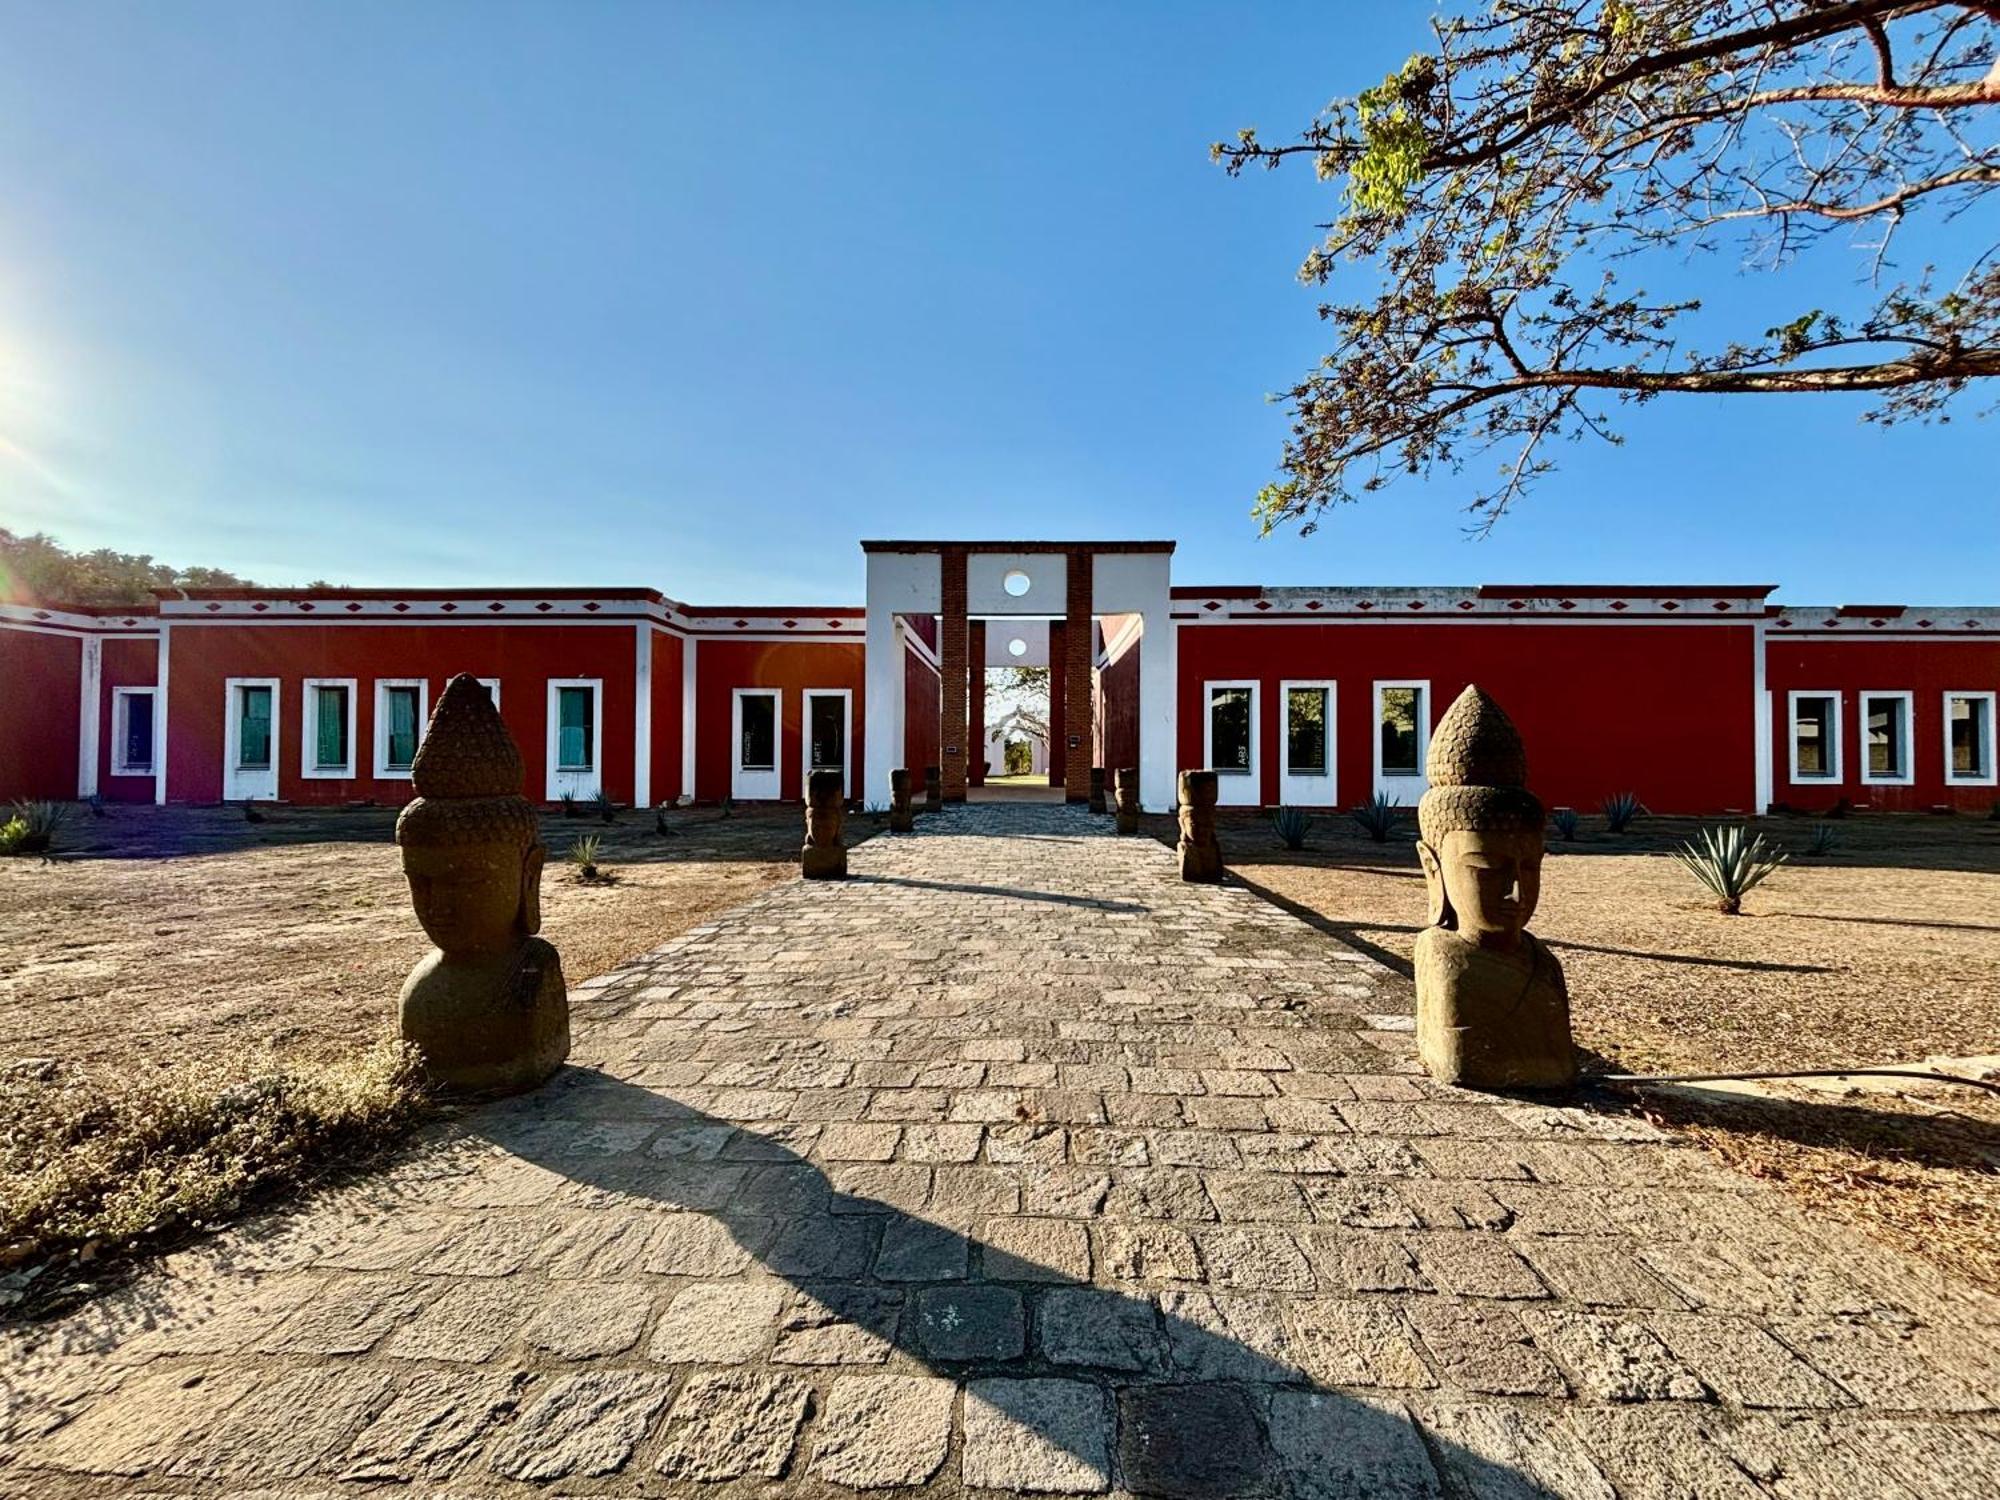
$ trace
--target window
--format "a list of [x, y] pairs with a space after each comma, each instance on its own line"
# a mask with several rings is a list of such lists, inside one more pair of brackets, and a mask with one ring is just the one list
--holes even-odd
[[1253, 690], [1247, 685], [1211, 686], [1209, 693], [1209, 769], [1225, 775], [1246, 775], [1252, 772], [1252, 714]]
[[1330, 693], [1326, 687], [1288, 687], [1286, 695], [1286, 769], [1289, 774], [1318, 776], [1327, 774], [1328, 729]]
[[844, 771], [846, 764], [846, 698], [829, 693], [809, 693], [805, 696], [809, 712], [810, 771]]
[[573, 686], [558, 688], [558, 739], [557, 768], [563, 771], [589, 771], [595, 763], [594, 712], [594, 692], [591, 688]]
[[552, 802], [567, 796], [587, 800], [603, 793], [602, 763], [604, 695], [602, 679], [588, 678], [546, 679], [545, 797]]
[[1907, 784], [1913, 780], [1910, 738], [1912, 694], [1906, 692], [1862, 693], [1861, 710], [1864, 732], [1864, 757], [1862, 781], [1866, 783]]
[[1988, 692], [1949, 692], [1945, 697], [1946, 778], [1947, 784], [1996, 785], [1995, 735], [1996, 693]]
[[1382, 777], [1419, 777], [1423, 776], [1429, 729], [1426, 703], [1428, 683], [1377, 683], [1378, 771]]
[[1812, 691], [1790, 693], [1792, 782], [1837, 781], [1841, 780], [1840, 734], [1840, 699], [1837, 693]]
[[241, 769], [265, 769], [272, 765], [272, 722], [273, 688], [263, 684], [245, 684], [237, 687], [237, 704], [236, 766]]
[[303, 685], [302, 775], [309, 779], [342, 779], [354, 776], [354, 682], [350, 679], [307, 679]]
[[113, 708], [113, 738], [111, 775], [150, 775], [153, 770], [155, 691], [150, 688], [114, 688], [112, 696]]
[[408, 777], [421, 741], [427, 709], [425, 679], [378, 679], [376, 683], [374, 775], [381, 778], [400, 779]]
[[775, 694], [745, 693], [738, 699], [741, 724], [738, 769], [749, 771], [765, 771], [776, 769], [777, 699]]

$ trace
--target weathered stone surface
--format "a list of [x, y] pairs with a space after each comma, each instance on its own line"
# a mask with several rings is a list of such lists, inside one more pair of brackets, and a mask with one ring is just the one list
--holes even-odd
[[1320, 1392], [1281, 1391], [1272, 1398], [1269, 1440], [1285, 1475], [1285, 1493], [1306, 1500], [1442, 1500], [1443, 1491], [1429, 1455], [1401, 1403], [1384, 1399]]
[[1127, 1487], [1140, 1494], [1202, 1500], [1245, 1493], [1258, 1485], [1271, 1463], [1253, 1405], [1242, 1387], [1226, 1384], [1134, 1386], [1119, 1392], [1119, 1471]]
[[1723, 1399], [1752, 1408], [1833, 1408], [1852, 1404], [1850, 1397], [1813, 1369], [1760, 1326], [1746, 1319], [1680, 1314], [1658, 1314], [1647, 1321], [1663, 1342]]
[[522, 1339], [531, 1347], [565, 1360], [583, 1360], [621, 1353], [637, 1342], [653, 1306], [653, 1293], [644, 1286], [621, 1283], [554, 1283], [535, 1315], [522, 1331]]
[[1578, 1500], [1617, 1500], [1616, 1493], [1576, 1434], [1548, 1411], [1496, 1403], [1428, 1402], [1419, 1410], [1419, 1420], [1431, 1432], [1446, 1473], [1462, 1493], [1498, 1500], [1545, 1500], [1550, 1494]]
[[609, 1474], [623, 1467], [673, 1390], [670, 1378], [607, 1370], [562, 1377], [545, 1389], [500, 1436], [491, 1450], [490, 1467], [501, 1476], [540, 1483]]
[[490, 1375], [426, 1372], [404, 1381], [391, 1402], [377, 1414], [340, 1460], [340, 1477], [347, 1481], [436, 1481], [452, 1477], [464, 1467], [487, 1432], [515, 1407], [531, 1378], [523, 1372]]
[[928, 1357], [956, 1361], [1006, 1359], [1018, 1357], [1025, 1348], [1025, 1316], [1021, 1294], [1013, 1289], [984, 1285], [966, 1285], [925, 1289], [912, 1296], [908, 1324], [919, 1350]]
[[501, 1347], [512, 1340], [528, 1315], [527, 1289], [506, 1281], [474, 1281], [447, 1289], [410, 1322], [397, 1329], [383, 1344], [383, 1353], [398, 1358], [477, 1363], [491, 1358]]
[[1407, 1312], [1432, 1358], [1444, 1384], [1486, 1394], [1562, 1396], [1568, 1389], [1554, 1366], [1534, 1346], [1519, 1321], [1509, 1313], [1472, 1304], [1454, 1304], [1434, 1299], [1413, 1300]]
[[1396, 1308], [1377, 1301], [1354, 1301], [1319, 1298], [1298, 1300], [1288, 1306], [1296, 1358], [1306, 1373], [1324, 1384], [1419, 1389], [1433, 1387], [1437, 1382], [1418, 1350], [1414, 1334]]
[[966, 1486], [1017, 1492], [1100, 1492], [1109, 1488], [1111, 1478], [1111, 1409], [1103, 1392], [1092, 1384], [1058, 1379], [993, 1380], [973, 1381], [966, 1387], [962, 1476]]
[[1525, 1316], [1539, 1346], [1556, 1360], [1582, 1394], [1604, 1401], [1628, 1402], [1705, 1399], [1708, 1393], [1700, 1380], [1671, 1354], [1649, 1330], [1639, 1323], [1611, 1317], [1563, 1313], [1530, 1313]]
[[692, 1375], [670, 1411], [656, 1468], [671, 1478], [710, 1481], [755, 1476], [774, 1479], [784, 1473], [811, 1403], [811, 1387], [792, 1377], [743, 1373]]
[[987, 1220], [981, 1227], [982, 1273], [989, 1280], [1036, 1282], [1082, 1282], [1090, 1279], [1090, 1257], [1088, 1231], [1083, 1223], [1059, 1219], [1012, 1218]]
[[1144, 1297], [1095, 1288], [1057, 1288], [1041, 1294], [1035, 1309], [1036, 1344], [1042, 1357], [1054, 1363], [1133, 1372], [1161, 1370], [1164, 1362], [1164, 1349], [1155, 1306]]
[[950, 1443], [956, 1388], [951, 1381], [937, 1378], [891, 1375], [842, 1375], [835, 1380], [827, 1393], [824, 1412], [819, 1421], [811, 1468], [814, 1475], [855, 1489], [925, 1484], [943, 1464]]
[[878, 1364], [887, 1360], [903, 1314], [903, 1295], [898, 1291], [840, 1284], [813, 1284], [791, 1293], [779, 1320], [779, 1333], [773, 1358], [777, 1363], [807, 1365]]
[[753, 1358], [768, 1344], [787, 1294], [777, 1282], [716, 1281], [690, 1284], [677, 1294], [660, 1319], [648, 1349], [651, 1359], [678, 1363], [737, 1364]]
[[963, 1234], [947, 1226], [910, 1219], [896, 1219], [885, 1225], [873, 1272], [879, 1280], [903, 1282], [956, 1280], [966, 1276], [970, 1257], [969, 1242]]
[[136, 1474], [163, 1468], [185, 1450], [196, 1435], [210, 1430], [223, 1413], [252, 1389], [256, 1378], [244, 1371], [223, 1372], [182, 1367], [145, 1373], [34, 1448], [28, 1457], [36, 1467], [95, 1474]]
[[373, 1413], [389, 1400], [394, 1385], [387, 1373], [340, 1368], [317, 1368], [290, 1372], [261, 1385], [228, 1407], [208, 1429], [192, 1434], [164, 1467], [171, 1474], [194, 1479], [295, 1478], [311, 1473], [344, 1448]]

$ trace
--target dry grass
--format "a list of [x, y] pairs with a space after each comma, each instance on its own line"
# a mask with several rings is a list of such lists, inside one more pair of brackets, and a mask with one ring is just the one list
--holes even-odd
[[[254, 825], [235, 809], [114, 808], [97, 818], [78, 808], [59, 838], [57, 861], [0, 860], [0, 1145], [0, 1266], [100, 1254], [170, 1238], [365, 1154], [398, 1137], [426, 1107], [394, 1034], [396, 997], [408, 969], [429, 949], [404, 894], [387, 809], [271, 809]], [[802, 829], [798, 810], [672, 813], [663, 836], [648, 813], [545, 821], [544, 934], [559, 948], [571, 984], [602, 973], [796, 873]], [[565, 859], [575, 838], [597, 836], [604, 879], [585, 882]], [[850, 840], [868, 832], [866, 820], [853, 820]]]
[[[1643, 819], [1628, 835], [1611, 836], [1592, 818], [1575, 844], [1552, 840], [1536, 928], [1565, 962], [1577, 1040], [1602, 1071], [1695, 1072], [1875, 1065], [2000, 1052], [2000, 823], [1915, 816], [1845, 819], [1831, 855], [1795, 858], [1748, 898], [1744, 916], [1722, 916], [1698, 884], [1666, 854], [1697, 825], [1685, 820]], [[1644, 1094], [1646, 1109], [1685, 1129], [1735, 1168], [1783, 1185], [1819, 1210], [1993, 1287], [2000, 1283], [2000, 1100], [1961, 1089], [1846, 1097], [1779, 1087], [1783, 1099], [1744, 1102], [1711, 1095]], [[1406, 974], [1425, 909], [1408, 828], [1387, 845], [1372, 844], [1347, 819], [1317, 819], [1304, 853], [1283, 852], [1265, 821], [1225, 817], [1222, 840], [1237, 875], [1317, 916], [1331, 930]], [[1769, 839], [1803, 851], [1810, 823], [1767, 818], [1758, 825]]]

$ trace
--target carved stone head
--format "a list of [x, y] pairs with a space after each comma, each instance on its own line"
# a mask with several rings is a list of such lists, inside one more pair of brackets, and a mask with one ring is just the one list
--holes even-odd
[[1526, 789], [1525, 751], [1517, 729], [1498, 705], [1475, 685], [1467, 688], [1439, 722], [1431, 739], [1428, 772], [1431, 786], [1420, 801], [1418, 851], [1427, 883], [1430, 925], [1453, 930], [1482, 947], [1504, 951], [1516, 948], [1538, 904], [1544, 846], [1544, 809]]
[[428, 937], [450, 958], [476, 959], [505, 951], [540, 929], [539, 882], [545, 858], [534, 810], [521, 794], [523, 771], [520, 756], [483, 684], [467, 674], [454, 677], [440, 697], [411, 770], [417, 796], [398, 817], [396, 836], [415, 912]]

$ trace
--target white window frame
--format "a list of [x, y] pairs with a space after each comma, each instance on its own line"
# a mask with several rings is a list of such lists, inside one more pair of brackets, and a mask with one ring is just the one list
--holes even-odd
[[[1280, 681], [1277, 704], [1280, 804], [1296, 806], [1337, 806], [1337, 683], [1332, 679], [1288, 680]], [[1326, 721], [1324, 735], [1325, 767], [1320, 773], [1293, 773], [1289, 761], [1289, 699], [1293, 690], [1324, 690], [1326, 697]]]
[[811, 720], [812, 699], [817, 698], [838, 698], [842, 700], [844, 718], [842, 780], [844, 799], [855, 796], [854, 779], [852, 689], [807, 688], [802, 691], [801, 734], [801, 797], [805, 797], [812, 771]]
[[475, 679], [489, 689], [489, 695], [494, 707], [498, 711], [501, 704], [501, 679], [497, 677], [482, 677]]
[[[160, 697], [156, 688], [112, 688], [112, 776], [152, 776], [152, 769], [160, 757]], [[126, 744], [126, 705], [133, 698], [148, 698], [152, 704], [152, 736], [146, 740], [146, 764], [136, 767], [123, 757]]]
[[[733, 800], [746, 801], [778, 800], [781, 796], [783, 712], [783, 694], [780, 688], [748, 687], [732, 689], [730, 735], [730, 794]], [[773, 735], [772, 762], [769, 768], [746, 768], [741, 764], [743, 703], [749, 697], [764, 697], [773, 700]], [[809, 760], [809, 746], [805, 753]]]
[[[579, 799], [593, 799], [601, 793], [605, 748], [603, 738], [604, 682], [603, 678], [550, 678], [546, 687], [546, 801], [559, 801], [565, 793]], [[592, 691], [592, 763], [586, 768], [565, 770], [559, 767], [560, 718], [560, 691], [566, 688], [584, 688]]]
[[[355, 777], [358, 706], [358, 679], [308, 678], [302, 682], [301, 777], [307, 779], [346, 780]], [[335, 687], [346, 689], [348, 705], [343, 765], [324, 769], [316, 764], [318, 733], [318, 689]]]
[[418, 694], [416, 721], [417, 738], [416, 751], [421, 750], [428, 719], [428, 683], [426, 678], [376, 678], [374, 682], [373, 706], [373, 775], [378, 780], [410, 780], [412, 769], [392, 767], [389, 762], [390, 719], [387, 712], [388, 690], [395, 688], [415, 688]]
[[[1952, 786], [2000, 786], [2000, 744], [1996, 744], [1996, 731], [2000, 731], [2000, 695], [1992, 690], [1946, 690], [1942, 702], [1943, 760], [1945, 783]], [[1986, 764], [1983, 773], [1961, 774], [1955, 772], [1952, 763], [1951, 728], [1951, 708], [1954, 700], [1967, 700], [1984, 706], [1984, 745]]]
[[[1261, 702], [1260, 681], [1252, 679], [1204, 680], [1202, 702], [1203, 766], [1217, 773], [1218, 806], [1261, 806]], [[1213, 701], [1216, 691], [1249, 690], [1249, 765], [1247, 773], [1215, 766], [1213, 744]]]
[[[1837, 690], [1791, 690], [1788, 696], [1787, 781], [1794, 785], [1838, 785], [1844, 780], [1844, 696]], [[1831, 748], [1831, 772], [1827, 774], [1800, 774], [1798, 756], [1800, 715], [1799, 704], [1806, 699], [1831, 699], [1833, 706], [1828, 738]]]
[[[225, 801], [258, 800], [276, 800], [278, 793], [278, 768], [281, 756], [282, 681], [275, 677], [231, 677], [225, 679], [225, 741], [223, 757], [223, 797]], [[241, 728], [240, 689], [258, 687], [269, 689], [271, 712], [271, 746], [269, 764], [261, 767], [243, 767], [237, 760]]]
[[[1860, 782], [1869, 785], [1912, 785], [1915, 779], [1915, 743], [1914, 692], [1906, 690], [1864, 690], [1858, 694], [1858, 739]], [[1885, 699], [1901, 700], [1903, 708], [1902, 726], [1903, 740], [1900, 773], [1892, 775], [1876, 775], [1870, 771], [1868, 736], [1869, 707], [1871, 702]]]
[[[1373, 788], [1377, 794], [1388, 796], [1404, 807], [1413, 807], [1428, 788], [1428, 752], [1434, 706], [1430, 679], [1380, 679], [1372, 682], [1369, 728]], [[1382, 760], [1381, 730], [1384, 690], [1417, 688], [1421, 694], [1417, 727], [1418, 735], [1417, 772], [1385, 772]]]

